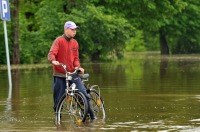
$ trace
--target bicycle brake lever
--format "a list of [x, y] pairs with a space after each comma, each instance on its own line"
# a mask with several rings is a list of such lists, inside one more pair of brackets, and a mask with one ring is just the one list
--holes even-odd
[[81, 72], [81, 69], [80, 71], [78, 67], [75, 67], [76, 72], [79, 73]]
[[77, 70], [77, 73], [81, 73], [81, 70]]

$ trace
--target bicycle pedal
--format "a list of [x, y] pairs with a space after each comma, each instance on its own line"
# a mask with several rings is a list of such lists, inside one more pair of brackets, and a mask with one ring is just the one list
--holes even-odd
[[90, 93], [90, 89], [86, 89], [86, 92], [89, 93]]
[[90, 116], [90, 114], [87, 114], [88, 119]]

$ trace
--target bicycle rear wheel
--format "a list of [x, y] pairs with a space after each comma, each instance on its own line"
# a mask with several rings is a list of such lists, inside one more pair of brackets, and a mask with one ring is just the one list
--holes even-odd
[[56, 109], [56, 123], [59, 124], [61, 123], [59, 122], [71, 122], [71, 120], [72, 120], [77, 123], [84, 122], [86, 118], [88, 110], [88, 104], [86, 99], [84, 95], [80, 92], [75, 92], [72, 96], [70, 95], [66, 96], [66, 94], [63, 95], [60, 100]]
[[90, 97], [90, 101], [93, 107], [95, 114], [98, 119], [100, 119], [104, 120], [106, 116], [104, 105], [104, 103], [98, 92], [94, 89], [90, 89], [90, 93], [89, 91]]

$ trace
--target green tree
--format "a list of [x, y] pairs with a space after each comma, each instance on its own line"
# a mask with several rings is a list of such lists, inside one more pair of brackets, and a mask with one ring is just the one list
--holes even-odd
[[160, 1], [150, 0], [125, 0], [127, 1], [121, 0], [110, 0], [108, 1], [96, 0], [96, 5], [103, 5], [112, 10], [113, 11], [124, 14], [127, 19], [132, 23], [132, 25], [145, 32], [150, 32], [154, 34], [156, 33], [159, 34], [160, 42], [160, 48], [161, 54], [169, 54], [169, 50], [168, 45], [166, 38], [166, 32], [164, 29], [164, 27], [168, 26], [172, 21], [174, 18], [174, 16], [182, 12], [185, 8], [187, 4], [184, 0], [164, 0]]
[[[7, 24], [8, 28], [9, 47], [11, 56], [13, 56], [13, 63], [19, 63], [19, 57], [16, 55], [20, 55], [20, 63], [40, 63], [46, 61], [47, 54], [52, 42], [55, 38], [63, 33], [63, 24], [68, 20], [73, 20], [81, 27], [76, 37], [80, 45], [80, 52], [81, 58], [89, 57], [93, 60], [104, 59], [109, 56], [112, 60], [115, 57], [120, 58], [124, 50], [132, 50], [157, 49], [159, 44], [161, 54], [169, 54], [170, 50], [173, 53], [200, 53], [200, 47], [199, 31], [200, 19], [200, 2], [195, 0], [164, 0], [160, 1], [150, 0], [88, 0], [84, 1], [80, 0], [72, 1], [73, 0], [63, 1], [33, 0], [15, 0], [11, 2], [12, 20]], [[1, 54], [0, 63], [6, 64], [5, 43], [1, 40], [0, 53]], [[0, 31], [0, 38], [4, 39], [4, 34]], [[0, 28], [3, 31], [3, 25]]]
[[125, 47], [125, 43], [128, 38], [134, 33], [134, 29], [132, 25], [127, 20], [120, 16], [116, 14], [109, 14], [105, 8], [101, 6], [99, 7], [95, 7], [94, 5], [90, 4], [85, 7], [78, 10], [79, 9], [75, 9], [66, 17], [70, 20], [71, 19], [77, 22], [80, 26], [80, 30], [77, 37], [80, 43], [80, 47], [81, 53], [91, 56], [92, 60], [98, 60], [100, 56], [101, 57], [105, 58], [105, 56], [109, 55], [113, 57], [121, 57], [121, 53]]
[[20, 1], [20, 41], [20, 49], [21, 55], [20, 53], [21, 63], [37, 63], [41, 61], [41, 59], [43, 56], [40, 51], [43, 50], [44, 52], [44, 48], [40, 47], [39, 44], [43, 39], [41, 36], [41, 34], [39, 31], [39, 24], [40, 20], [36, 18], [36, 12], [43, 7], [39, 6], [42, 1], [36, 0], [23, 0], [25, 1]]
[[172, 53], [177, 54], [183, 54], [196, 53], [200, 53], [200, 36], [199, 38], [200, 32], [200, 1], [192, 0], [188, 0], [188, 4], [181, 14], [177, 14], [173, 20], [173, 23], [166, 29], [172, 34], [168, 34], [169, 43], [171, 44]]
[[5, 46], [4, 33], [3, 23], [4, 22], [0, 21], [0, 32], [1, 30], [0, 35], [0, 40], [3, 40], [1, 41], [0, 42], [0, 56], [1, 56], [0, 60], [0, 64], [6, 64], [6, 51]]
[[[120, 16], [116, 14], [109, 14], [103, 6], [99, 7], [96, 7], [92, 4], [86, 2], [81, 4], [77, 4], [81, 1], [72, 2], [68, 2], [42, 1], [40, 4], [41, 8], [37, 10], [35, 14], [35, 18], [40, 21], [37, 22], [38, 26], [38, 31], [36, 32], [40, 37], [37, 47], [39, 45], [43, 46], [39, 49], [43, 50], [40, 56], [43, 56], [47, 54], [52, 42], [55, 38], [63, 33], [63, 26], [65, 21], [71, 20], [76, 22], [80, 27], [80, 31], [79, 29], [76, 38], [80, 45], [80, 54], [81, 58], [86, 57], [86, 56], [93, 60], [97, 60], [101, 58], [105, 58], [109, 55], [111, 56], [120, 57], [122, 50], [125, 46], [125, 42], [127, 38], [131, 35], [133, 31], [133, 27], [131, 25], [127, 20]], [[49, 9], [55, 5], [58, 5], [51, 10], [47, 10]]]

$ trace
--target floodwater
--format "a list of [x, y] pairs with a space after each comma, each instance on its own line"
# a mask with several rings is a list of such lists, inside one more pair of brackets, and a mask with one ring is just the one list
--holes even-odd
[[77, 125], [71, 122], [57, 126], [54, 123], [54, 119], [52, 95], [52, 71], [51, 67], [45, 68], [19, 69], [12, 70], [12, 78], [13, 88], [9, 90], [8, 83], [7, 70], [0, 70], [0, 131], [68, 131], [91, 132], [95, 131], [120, 132], [125, 131], [129, 132], [142, 131], [157, 131], [161, 132], [170, 131], [178, 131], [189, 132], [200, 131], [200, 55], [181, 55], [165, 57], [161, 57], [158, 53], [131, 53], [124, 59], [119, 61], [102, 63], [91, 63], [82, 65], [85, 69], [86, 72], [90, 74], [89, 84], [98, 84], [101, 89], [101, 94], [105, 104], [106, 112], [106, 118], [105, 122], [98, 121], [85, 123], [80, 125]]

